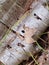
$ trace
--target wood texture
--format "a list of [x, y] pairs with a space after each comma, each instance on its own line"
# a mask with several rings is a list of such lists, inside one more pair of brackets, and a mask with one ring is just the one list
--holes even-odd
[[[1, 55], [0, 53], [0, 61], [6, 65], [17, 65], [24, 60], [25, 60], [30, 56], [28, 55], [30, 51], [31, 53], [32, 51], [33, 56], [34, 54], [35, 53], [40, 51], [40, 49], [36, 44], [35, 48], [33, 43], [34, 43], [32, 40], [32, 39], [36, 41], [38, 38], [37, 38], [49, 25], [49, 14], [48, 16], [49, 12], [41, 3], [38, 3], [38, 4], [34, 10], [32, 9], [31, 8], [30, 13], [30, 14], [26, 16], [28, 17], [25, 17], [25, 19], [19, 21], [22, 21], [22, 23], [20, 23], [17, 27], [15, 23], [14, 27], [11, 28], [12, 30], [16, 32], [16, 33], [11, 32], [10, 31], [6, 37], [6, 39], [3, 39], [1, 40], [2, 46], [0, 46], [1, 50], [0, 51]], [[28, 41], [29, 41], [28, 38], [29, 38], [31, 42], [29, 44]], [[27, 36], [27, 40], [26, 42], [26, 38]], [[29, 34], [26, 34], [27, 33]]]
[[[7, 26], [8, 28], [11, 28], [15, 24], [15, 22], [17, 22], [20, 18], [25, 13], [26, 10], [28, 10], [29, 7], [29, 8], [31, 3], [32, 3], [33, 0], [29, 2], [30, 4], [28, 4], [28, 2], [29, 0], [25, 0], [25, 3], [24, 3], [24, 0], [5, 0], [5, 2], [2, 3], [0, 2], [0, 22], [3, 23], [3, 27], [5, 25], [5, 28]], [[3, 33], [6, 33], [4, 32], [3, 28], [4, 29], [4, 27], [2, 28], [2, 25], [0, 24], [1, 29], [2, 28], [2, 30], [0, 30], [0, 32], [2, 32], [3, 29], [3, 32], [2, 35], [1, 35], [1, 33], [0, 33], [0, 36], [2, 36], [2, 37], [0, 37], [1, 40], [2, 38], [4, 36]], [[25, 8], [26, 4], [28, 4], [28, 7]], [[21, 4], [20, 6], [19, 4]], [[18, 4], [18, 3], [20, 3]], [[25, 9], [27, 9], [25, 10]], [[23, 6], [24, 5], [24, 6]], [[7, 29], [8, 30], [8, 29]], [[7, 31], [6, 32], [7, 32]], [[3, 35], [3, 36], [2, 35]]]
[[0, 40], [3, 38], [6, 33], [8, 29], [7, 27], [0, 22]]
[[[25, 0], [25, 3], [24, 0], [13, 0], [15, 1], [12, 0], [8, 1], [10, 0], [6, 0], [1, 6], [1, 10], [2, 10], [0, 13], [0, 18], [3, 22], [4, 23], [8, 26], [10, 26], [11, 27], [20, 17], [27, 9], [28, 11], [28, 7], [29, 8], [31, 3], [32, 3], [33, 0], [29, 1], [31, 0]], [[19, 6], [19, 4], [20, 4], [20, 5]]]

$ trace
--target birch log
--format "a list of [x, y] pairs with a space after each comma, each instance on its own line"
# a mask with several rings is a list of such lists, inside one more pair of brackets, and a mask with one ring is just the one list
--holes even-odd
[[[19, 18], [27, 11], [25, 10], [29, 10], [27, 9], [31, 6], [29, 5], [34, 1], [32, 0], [0, 0], [0, 21], [4, 27], [5, 24], [7, 26], [5, 27], [11, 28], [14, 24], [15, 22], [19, 20]], [[0, 34], [2, 37], [0, 37], [0, 41], [2, 38], [4, 36], [8, 29], [5, 28], [5, 29], [3, 27], [3, 33], [1, 34], [0, 32]], [[1, 24], [0, 27], [1, 28], [2, 28]], [[6, 30], [6, 32], [4, 32], [4, 30]], [[0, 30], [1, 33], [2, 31], [2, 30]], [[23, 6], [23, 4], [24, 4], [24, 5]], [[26, 6], [27, 6], [27, 7], [26, 8]]]
[[[1, 41], [2, 45], [0, 48], [1, 48], [0, 53], [0, 60], [3, 64], [8, 65], [17, 65], [24, 60], [25, 60], [29, 57], [26, 53], [32, 52], [33, 54], [39, 51], [39, 50], [38, 46], [36, 46], [34, 47], [32, 43], [34, 42], [34, 40], [37, 40], [37, 36], [41, 34], [49, 25], [49, 11], [46, 9], [48, 8], [46, 8], [40, 3], [38, 3], [38, 4], [33, 11], [33, 9], [30, 10], [30, 14], [28, 16], [27, 14], [27, 18], [26, 16], [24, 20], [20, 20], [23, 22], [21, 23], [17, 26], [16, 27], [16, 23], [11, 29], [17, 33], [15, 35], [13, 32], [9, 32], [9, 33], [6, 37], [6, 39], [4, 39]], [[32, 38], [33, 36], [33, 39]]]

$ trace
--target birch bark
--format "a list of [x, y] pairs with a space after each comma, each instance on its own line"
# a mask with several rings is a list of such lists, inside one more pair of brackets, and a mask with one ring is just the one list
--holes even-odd
[[[34, 47], [32, 43], [35, 41], [32, 41], [35, 40], [37, 40], [37, 36], [39, 36], [43, 31], [44, 33], [44, 31], [49, 25], [49, 11], [46, 9], [48, 8], [46, 8], [40, 3], [38, 3], [38, 4], [33, 11], [33, 9], [30, 10], [30, 14], [29, 14], [24, 18], [26, 19], [21, 20], [23, 19], [19, 20], [19, 22], [22, 21], [17, 27], [16, 24], [10, 29], [14, 30], [17, 34], [17, 35], [11, 32], [9, 32], [9, 33], [6, 37], [6, 39], [4, 39], [0, 42], [2, 42], [2, 46], [0, 48], [4, 47], [2, 48], [5, 49], [1, 51], [3, 52], [0, 54], [0, 60], [3, 64], [8, 65], [17, 65], [24, 60], [25, 60], [29, 57], [26, 53], [32, 52], [32, 54], [33, 54], [39, 51], [40, 50], [38, 46], [36, 46]], [[33, 37], [33, 40], [32, 39], [32, 35]], [[29, 37], [29, 41], [28, 39]], [[8, 47], [7, 45], [8, 43]]]

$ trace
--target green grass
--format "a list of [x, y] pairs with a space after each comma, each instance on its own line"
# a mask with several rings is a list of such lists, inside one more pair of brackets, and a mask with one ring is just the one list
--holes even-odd
[[30, 51], [29, 53], [30, 55], [35, 62], [35, 64], [39, 65], [39, 64], [34, 57]]

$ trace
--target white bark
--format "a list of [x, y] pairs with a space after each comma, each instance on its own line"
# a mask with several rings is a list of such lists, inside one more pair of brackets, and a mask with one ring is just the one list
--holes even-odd
[[4, 1], [0, 0], [0, 4], [4, 3], [6, 0], [2, 0]]
[[[28, 58], [30, 56], [27, 56], [26, 52], [32, 52], [33, 54], [38, 51], [39, 51], [38, 47], [37, 46], [35, 47], [34, 48], [32, 44], [28, 44], [25, 39], [23, 41], [21, 38], [20, 39], [18, 35], [17, 37], [14, 33], [10, 32], [7, 36], [5, 40], [2, 40], [3, 47], [5, 44], [11, 44], [9, 45], [13, 48], [8, 49], [7, 46], [0, 55], [0, 61], [6, 65], [17, 65], [22, 61]], [[25, 30], [24, 28], [23, 30], [23, 28], [24, 23], [26, 25], [24, 26], [29, 28], [29, 30], [33, 28], [33, 30], [37, 30], [32, 32], [35, 32], [33, 34], [33, 36], [34, 34], [33, 39], [37, 40], [37, 37], [36, 36], [40, 35], [47, 27], [48, 25], [49, 27], [49, 20], [48, 22], [49, 18], [49, 12], [46, 8], [45, 9], [43, 5], [39, 3], [35, 8], [34, 10], [31, 10], [29, 15], [27, 15], [27, 16], [23, 21], [22, 19], [22, 24], [21, 22], [17, 28], [16, 25], [12, 28], [12, 29], [23, 36], [25, 35], [20, 31]], [[24, 45], [24, 47], [18, 46], [17, 44], [19, 43]], [[39, 17], [37, 20], [37, 15]], [[35, 16], [34, 17], [34, 15], [35, 15]], [[28, 32], [28, 31], [27, 30], [27, 32]], [[30, 34], [29, 33], [29, 35], [30, 35]], [[32, 34], [31, 33], [31, 35], [32, 35]], [[29, 37], [28, 36], [28, 38], [29, 38]], [[24, 52], [24, 50], [25, 50], [25, 51]]]
[[[30, 7], [30, 4], [33, 2], [33, 0], [5, 0], [5, 2], [3, 2], [4, 0], [0, 0], [0, 3], [3, 2], [2, 4], [0, 4], [0, 22], [1, 22], [0, 24], [3, 23], [2, 25], [0, 25], [0, 28], [2, 28], [2, 27], [8, 27], [8, 28], [11, 28], [17, 20], [20, 19], [21, 16], [28, 10], [29, 7]], [[5, 34], [6, 32], [4, 32], [4, 30], [6, 30], [7, 31], [7, 29], [6, 28], [5, 29], [3, 28], [2, 30], [0, 30], [0, 32], [3, 32], [2, 34], [0, 33], [0, 41]], [[6, 26], [4, 26], [5, 24]], [[25, 2], [25, 3], [24, 3]], [[24, 5], [23, 5], [24, 4]], [[27, 6], [27, 7], [26, 7]], [[4, 30], [3, 29], [4, 29]], [[3, 31], [2, 31], [3, 30]]]

